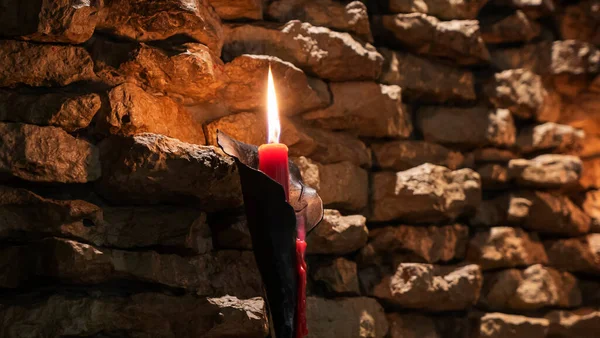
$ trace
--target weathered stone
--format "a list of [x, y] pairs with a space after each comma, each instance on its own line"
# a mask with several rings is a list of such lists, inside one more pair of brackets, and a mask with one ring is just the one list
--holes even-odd
[[367, 207], [368, 202], [369, 190], [368, 173], [363, 169], [349, 162], [345, 161], [339, 163], [319, 166], [319, 172], [320, 182], [318, 192], [323, 201], [326, 206], [343, 210], [352, 211], [361, 211]]
[[311, 278], [317, 285], [322, 287], [328, 292], [335, 294], [341, 294], [356, 295], [360, 294], [356, 263], [342, 257], [341, 257], [329, 260], [315, 264], [312, 264], [309, 270]]
[[471, 153], [473, 157], [473, 161], [477, 163], [488, 163], [486, 162], [507, 163], [512, 159], [517, 158], [517, 155], [513, 152], [509, 150], [504, 149], [490, 148], [478, 148]]
[[219, 150], [211, 146], [202, 146], [185, 143], [165, 136], [147, 133], [125, 138], [109, 138], [101, 144], [103, 175], [97, 186], [98, 190], [107, 199], [116, 203], [148, 203], [152, 204], [182, 202], [200, 207], [209, 211], [241, 205], [241, 189], [239, 185], [239, 178], [233, 159], [225, 155]]
[[111, 333], [131, 335], [138, 337], [187, 338], [200, 336], [210, 338], [237, 337], [260, 338], [267, 334], [267, 321], [264, 302], [261, 298], [241, 299], [231, 296], [226, 296], [219, 298], [205, 298], [192, 295], [174, 296], [155, 293], [140, 293], [125, 297], [97, 293], [90, 296], [54, 295], [42, 301], [37, 300], [31, 304], [8, 304], [0, 306], [0, 317], [3, 323], [0, 333], [3, 337], [16, 338], [23, 334], [23, 327], [27, 327], [27, 333], [33, 337], [67, 336], [112, 337]]
[[360, 215], [342, 216], [338, 211], [325, 209], [324, 217], [320, 224], [307, 236], [307, 252], [310, 254], [329, 254], [344, 255], [358, 250], [364, 246], [367, 242], [369, 233], [366, 224], [366, 220], [364, 216]]
[[308, 338], [327, 337], [348, 337], [371, 338], [382, 338], [386, 336], [388, 329], [388, 325], [383, 308], [373, 299], [365, 297], [347, 298], [341, 298], [332, 300], [314, 297], [307, 297], [307, 310]]
[[[332, 132], [310, 127], [298, 122], [281, 117], [282, 130], [280, 141], [288, 146], [290, 156], [305, 156], [323, 164], [328, 164], [348, 161], [359, 166], [370, 166], [371, 162], [370, 153], [363, 142], [345, 133]], [[267, 122], [264, 117], [254, 113], [239, 113], [234, 115], [229, 115], [209, 123], [206, 127], [208, 144], [216, 145], [216, 131], [220, 130], [243, 142], [256, 145], [262, 145], [267, 139]]]
[[583, 131], [567, 125], [558, 124], [551, 122], [546, 123], [523, 129], [519, 132], [516, 144], [520, 151], [526, 153], [543, 150], [551, 150], [557, 152], [576, 152], [581, 148], [581, 144], [585, 136]]
[[576, 184], [581, 177], [582, 169], [582, 162], [578, 157], [569, 155], [564, 155], [544, 154], [536, 157], [530, 160], [524, 159], [517, 159], [509, 161], [508, 168], [508, 174], [510, 179], [514, 180], [520, 185], [541, 188], [557, 188]]
[[396, 257], [406, 261], [412, 261], [432, 263], [449, 261], [455, 259], [460, 259], [464, 257], [468, 239], [468, 227], [457, 224], [444, 226], [409, 226], [405, 225], [371, 229], [369, 243], [361, 250], [361, 264], [375, 264], [380, 265], [396, 261]]
[[390, 326], [389, 335], [390, 338], [416, 338], [420, 337], [435, 338], [441, 338], [442, 336], [436, 328], [435, 322], [432, 318], [417, 314], [410, 314], [388, 313], [387, 318]]
[[384, 56], [384, 63], [380, 81], [387, 84], [397, 85], [401, 87], [403, 92], [403, 98], [435, 103], [445, 103], [448, 101], [472, 101], [476, 99], [474, 88], [474, 78], [471, 72], [462, 70], [455, 68], [407, 53], [396, 51], [391, 51], [381, 47], [380, 50]]
[[454, 219], [461, 215], [474, 211], [477, 207], [481, 199], [481, 187], [479, 175], [469, 169], [464, 169], [452, 171], [447, 168], [426, 163], [414, 168], [396, 173], [384, 172], [374, 174], [372, 182], [372, 208], [371, 221], [387, 221], [397, 219], [409, 222], [434, 222]]
[[223, 41], [223, 31], [219, 18], [210, 5], [208, 0], [160, 0], [154, 1], [150, 4], [143, 0], [108, 0], [102, 11], [102, 17], [97, 26], [99, 30], [123, 37], [139, 41], [147, 41], [162, 40], [183, 35], [188, 36], [196, 41], [208, 46], [210, 50], [218, 56], [220, 54]]
[[596, 307], [600, 306], [600, 282], [595, 279], [591, 279], [587, 280], [583, 279], [580, 282], [580, 287], [582, 294], [582, 306], [594, 306]]
[[600, 190], [591, 190], [586, 193], [584, 203], [583, 201], [582, 207], [583, 211], [590, 217], [591, 221], [590, 230], [591, 232], [600, 233]]
[[456, 19], [475, 19], [479, 11], [489, 0], [423, 0], [419, 1], [409, 0], [389, 0], [389, 8], [391, 12], [398, 13], [408, 13], [417, 12], [427, 14], [443, 19], [449, 20]]
[[263, 20], [263, 0], [237, 0], [233, 1], [229, 0], [207, 0], [214, 9], [220, 18], [224, 20], [236, 20], [240, 19]]
[[571, 307], [578, 306], [581, 302], [581, 295], [577, 281], [571, 274], [544, 267], [540, 263], [523, 270], [511, 269], [487, 275], [486, 274], [480, 300], [481, 305], [488, 309], [499, 310], [535, 310], [547, 307]]
[[19, 178], [27, 181], [40, 182], [83, 183], [97, 180], [101, 174], [98, 149], [93, 145], [83, 140], [73, 137], [60, 128], [52, 127], [42, 127], [17, 123], [0, 123], [0, 175]]
[[101, 105], [100, 95], [94, 93], [88, 94], [64, 93], [60, 92], [52, 93], [38, 94], [4, 90], [0, 90], [0, 121], [20, 122], [39, 125], [60, 127], [69, 132], [73, 132], [80, 129], [85, 128], [91, 123], [92, 119], [100, 109]]
[[570, 201], [567, 197], [543, 192], [523, 192], [516, 195], [531, 201], [531, 205], [527, 211], [527, 216], [523, 220], [522, 226], [528, 230], [574, 236], [587, 233], [590, 227], [590, 218], [580, 209]]
[[276, 57], [259, 55], [241, 55], [225, 65], [225, 73], [229, 79], [227, 84], [222, 92], [224, 103], [230, 111], [265, 111], [267, 100], [267, 74], [269, 67], [272, 69], [275, 87], [277, 94], [279, 111], [284, 115], [296, 115], [303, 112], [327, 106], [332, 102], [327, 86], [323, 81], [312, 78], [307, 78], [303, 71], [297, 68], [292, 64]]
[[0, 87], [15, 87], [20, 85], [33, 86], [64, 86], [79, 81], [95, 80], [95, 76], [93, 68], [93, 63], [87, 51], [81, 47], [61, 45], [41, 45], [22, 41], [6, 40], [0, 40], [0, 64], [4, 65], [0, 69]]
[[579, 185], [585, 189], [595, 189], [600, 188], [600, 158], [589, 158], [583, 160], [583, 172], [580, 180]]
[[472, 108], [450, 108], [444, 107], [431, 106], [420, 108], [417, 113], [417, 124], [423, 134], [426, 141], [464, 147], [473, 148], [485, 145], [491, 145], [503, 147], [510, 146], [514, 144], [516, 136], [516, 129], [511, 115], [509, 111], [505, 109], [501, 109], [491, 110], [486, 107], [480, 106]]
[[476, 171], [479, 175], [481, 179], [483, 189], [489, 190], [506, 189], [508, 182], [508, 171], [506, 166], [498, 164], [490, 163], [482, 166], [477, 167]]
[[489, 61], [490, 55], [481, 36], [478, 21], [474, 20], [463, 20], [441, 21], [434, 17], [419, 13], [387, 15], [375, 18], [382, 36], [390, 35], [396, 40], [398, 44], [420, 54], [429, 55], [451, 59], [458, 64], [465, 65], [477, 64]]
[[317, 26], [327, 27], [337, 31], [348, 32], [353, 34], [368, 42], [372, 42], [373, 38], [371, 32], [366, 6], [362, 2], [356, 1], [352, 1], [345, 5], [331, 0], [275, 0], [269, 6], [267, 12], [270, 17], [280, 22], [285, 22], [296, 19]]
[[223, 55], [226, 60], [230, 60], [242, 54], [261, 54], [275, 56], [292, 63], [307, 72], [321, 78], [333, 81], [366, 80], [376, 79], [380, 75], [383, 58], [372, 45], [354, 40], [349, 34], [332, 31], [324, 27], [320, 27], [296, 20], [292, 20], [280, 27], [266, 24], [262, 25], [238, 24], [226, 25], [225, 36], [225, 44], [223, 50]]
[[587, 338], [593, 338], [597, 336], [600, 325], [600, 312], [598, 309], [590, 308], [584, 308], [570, 311], [559, 310], [550, 312], [546, 316], [550, 323], [549, 333], [551, 337], [564, 338], [570, 337]]
[[233, 213], [229, 210], [216, 214], [212, 214], [209, 220], [214, 244], [217, 249], [252, 250], [252, 242], [250, 233], [248, 228], [245, 214], [241, 211], [237, 213]]
[[497, 108], [506, 108], [515, 116], [526, 119], [538, 117], [538, 113], [542, 108], [546, 94], [540, 76], [535, 74], [528, 70], [522, 69], [511, 69], [495, 74], [493, 79], [486, 84], [484, 91], [490, 102]]
[[529, 234], [520, 228], [500, 227], [493, 227], [489, 230], [476, 233], [469, 243], [467, 254], [467, 260], [480, 265], [483, 270], [501, 268], [505, 268], [525, 266], [536, 264], [548, 264], [548, 259], [544, 247], [536, 233]]
[[549, 322], [548, 319], [527, 317], [519, 315], [514, 315], [499, 313], [486, 313], [477, 319], [477, 326], [474, 327], [473, 338], [515, 338], [538, 337], [545, 337], [548, 331]]
[[544, 242], [549, 259], [549, 264], [554, 267], [563, 270], [575, 272], [591, 273], [600, 275], [600, 234], [589, 234], [583, 237], [554, 240], [548, 240]]
[[502, 225], [507, 223], [511, 224], [520, 224], [529, 214], [529, 210], [533, 202], [528, 199], [511, 195], [503, 195], [494, 199], [488, 200], [483, 200], [473, 216], [469, 220], [469, 225], [476, 227], [490, 227]]
[[74, 2], [70, 0], [46, 0], [29, 3], [17, 0], [15, 1], [3, 1], [3, 9], [0, 15], [0, 30], [4, 36], [29, 40], [48, 42], [81, 43], [92, 37], [98, 18], [98, 11], [101, 5], [101, 1], [82, 1]]
[[506, 5], [524, 11], [529, 17], [534, 18], [538, 18], [550, 14], [555, 11], [555, 1], [539, 0], [493, 0], [498, 4]]
[[481, 271], [477, 265], [468, 265], [460, 267], [446, 266], [437, 266], [428, 264], [408, 263], [401, 263], [393, 276], [385, 276], [380, 284], [375, 287], [372, 293], [376, 297], [403, 308], [415, 308], [436, 311], [445, 311], [466, 309], [475, 303], [479, 297], [482, 281]]
[[[401, 88], [395, 85], [384, 85], [373, 82], [340, 82], [330, 84], [329, 88], [332, 94], [333, 100], [332, 104], [326, 108], [304, 114], [303, 118], [322, 128], [336, 130], [348, 130], [360, 136], [379, 137], [408, 138], [413, 130], [410, 112], [402, 103]], [[378, 114], [373, 114], [374, 110]]]
[[515, 13], [494, 22], [492, 21], [493, 19], [483, 21], [481, 32], [482, 39], [489, 44], [524, 42], [528, 42], [540, 35], [541, 29], [540, 24], [530, 18], [523, 12], [519, 10], [515, 12]]
[[564, 39], [570, 39], [588, 42], [596, 45], [600, 45], [600, 8], [597, 0], [585, 0], [571, 5], [567, 5], [559, 14], [559, 26], [561, 37]]
[[464, 156], [459, 152], [453, 151], [435, 143], [429, 143], [424, 141], [408, 140], [403, 141], [396, 141], [370, 145], [373, 152], [375, 164], [383, 169], [394, 170], [406, 170], [420, 165], [426, 163], [448, 167], [453, 170], [460, 168], [464, 162]]

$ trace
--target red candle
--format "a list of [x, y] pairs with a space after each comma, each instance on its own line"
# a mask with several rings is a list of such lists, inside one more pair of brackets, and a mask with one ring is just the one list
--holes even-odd
[[280, 184], [281, 184], [284, 189], [286, 201], [289, 201], [289, 176], [288, 153], [288, 149], [286, 145], [279, 143], [270, 143], [261, 145], [258, 150], [259, 162], [259, 170], [263, 172]]

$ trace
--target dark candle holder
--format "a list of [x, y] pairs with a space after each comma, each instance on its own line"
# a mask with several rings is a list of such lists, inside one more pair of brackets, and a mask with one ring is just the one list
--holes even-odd
[[293, 162], [289, 162], [290, 173], [289, 202], [286, 202], [283, 186], [258, 170], [258, 147], [235, 140], [223, 132], [217, 131], [217, 142], [223, 151], [234, 158], [239, 172], [248, 225], [251, 236], [255, 258], [264, 284], [270, 317], [270, 331], [276, 338], [295, 338], [298, 280], [296, 265], [296, 240], [298, 223], [303, 221], [307, 234], [322, 220], [323, 214], [322, 200], [314, 189], [304, 185], [299, 169]]

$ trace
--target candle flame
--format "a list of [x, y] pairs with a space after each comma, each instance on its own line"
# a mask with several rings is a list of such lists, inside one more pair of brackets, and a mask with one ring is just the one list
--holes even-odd
[[280, 136], [281, 132], [281, 126], [279, 117], [279, 113], [275, 87], [270, 65], [269, 66], [268, 78], [267, 99], [267, 106], [268, 128], [268, 143], [279, 143]]

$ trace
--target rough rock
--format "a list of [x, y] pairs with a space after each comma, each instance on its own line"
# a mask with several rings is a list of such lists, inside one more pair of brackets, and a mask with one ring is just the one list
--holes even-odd
[[484, 91], [489, 100], [495, 107], [508, 109], [514, 116], [525, 119], [534, 118], [538, 118], [538, 113], [542, 108], [546, 95], [547, 95], [542, 83], [541, 77], [528, 70], [522, 69], [511, 69], [494, 74], [494, 77], [484, 86]]
[[481, 28], [481, 35], [484, 42], [490, 44], [509, 43], [522, 42], [528, 42], [540, 35], [541, 31], [541, 27], [539, 23], [531, 19], [523, 12], [519, 10], [515, 12], [515, 13], [495, 21], [485, 21]]
[[582, 130], [566, 125], [558, 124], [551, 122], [546, 123], [522, 129], [518, 135], [516, 145], [522, 153], [528, 153], [543, 150], [550, 150], [556, 152], [576, 152], [581, 148], [585, 134]]
[[545, 337], [548, 331], [549, 321], [543, 318], [535, 318], [518, 315], [505, 314], [501, 313], [487, 313], [476, 319], [478, 324], [474, 328], [473, 338], [514, 338], [537, 337]]
[[369, 243], [361, 251], [361, 264], [374, 264], [381, 265], [393, 263], [399, 259], [406, 261], [413, 261], [430, 263], [443, 262], [464, 258], [469, 235], [468, 227], [461, 225], [455, 224], [443, 226], [412, 226], [402, 225], [371, 229]]
[[229, 79], [221, 94], [225, 104], [229, 110], [234, 112], [249, 111], [266, 111], [267, 96], [267, 75], [269, 67], [271, 67], [278, 100], [278, 106], [281, 114], [289, 116], [324, 107], [331, 103], [331, 99], [327, 84], [320, 80], [307, 77], [304, 72], [292, 64], [276, 57], [259, 55], [241, 55], [225, 65], [225, 73]]
[[580, 288], [582, 292], [582, 306], [593, 306], [597, 307], [600, 306], [600, 282], [593, 279], [585, 280], [583, 278], [580, 282]]
[[508, 168], [508, 174], [510, 179], [514, 180], [520, 185], [538, 188], [558, 188], [571, 185], [576, 184], [581, 177], [582, 169], [582, 163], [578, 156], [564, 155], [544, 154], [536, 157], [530, 160], [524, 159], [517, 159], [509, 161]]
[[435, 320], [429, 317], [417, 314], [410, 314], [388, 313], [387, 318], [390, 326], [389, 335], [390, 338], [415, 338], [419, 337], [436, 338], [442, 338], [441, 333], [436, 329]]
[[21, 85], [37, 87], [42, 86], [64, 86], [79, 81], [95, 80], [92, 59], [86, 50], [81, 47], [62, 45], [41, 45], [22, 41], [8, 40], [0, 40], [0, 62], [3, 66], [0, 70], [0, 87], [15, 87]]
[[457, 19], [475, 19], [480, 10], [489, 0], [424, 0], [420, 1], [408, 0], [389, 0], [389, 8], [391, 12], [398, 13], [407, 13], [418, 12], [434, 16], [439, 18], [448, 20]]
[[168, 97], [162, 96], [154, 96], [133, 84], [126, 83], [111, 90], [108, 94], [110, 106], [98, 120], [99, 130], [107, 133], [128, 136], [145, 133], [155, 133], [178, 139], [186, 143], [199, 144], [205, 144], [206, 142], [202, 126], [188, 111]]
[[368, 42], [372, 42], [373, 38], [371, 34], [369, 19], [367, 12], [367, 7], [361, 1], [351, 1], [345, 5], [331, 0], [278, 0], [271, 2], [267, 10], [268, 16], [280, 22], [285, 22], [296, 19], [317, 26], [327, 27], [337, 31], [348, 32], [353, 34]]
[[[332, 94], [333, 101], [331, 105], [324, 109], [313, 111], [303, 115], [304, 119], [310, 121], [317, 127], [334, 130], [350, 130], [353, 134], [368, 137], [408, 138], [413, 130], [410, 112], [402, 103], [401, 88], [395, 85], [384, 85], [373, 82], [341, 82], [339, 83], [329, 83], [329, 89]], [[375, 110], [377, 114], [373, 114]]]
[[366, 220], [364, 216], [360, 215], [343, 216], [336, 210], [325, 209], [324, 217], [320, 224], [307, 236], [307, 252], [310, 254], [330, 254], [343, 255], [351, 253], [360, 249], [367, 243], [369, 232], [366, 226]]
[[381, 47], [380, 50], [384, 56], [384, 63], [380, 81], [387, 84], [399, 85], [402, 88], [403, 98], [435, 103], [445, 103], [449, 101], [472, 101], [476, 99], [473, 74], [471, 72], [458, 69], [424, 58], [407, 53], [395, 51], [391, 51]]
[[464, 169], [452, 171], [447, 168], [426, 163], [414, 168], [396, 173], [384, 172], [374, 174], [372, 181], [372, 210], [370, 221], [387, 221], [397, 219], [409, 222], [434, 222], [454, 219], [477, 208], [481, 199], [481, 187], [479, 175], [469, 169]]
[[292, 20], [280, 27], [267, 24], [261, 25], [239, 24], [227, 25], [225, 31], [225, 44], [223, 50], [223, 55], [226, 60], [230, 60], [242, 54], [261, 54], [275, 56], [292, 63], [311, 75], [315, 75], [320, 78], [333, 81], [370, 80], [376, 79], [380, 75], [383, 58], [372, 45], [354, 40], [348, 33], [335, 32], [324, 27], [320, 27], [296, 20]]
[[600, 190], [591, 190], [586, 193], [584, 203], [583, 201], [582, 207], [583, 211], [590, 217], [591, 221], [590, 231], [593, 232], [600, 233]]
[[474, 148], [484, 145], [492, 145], [502, 147], [507, 147], [515, 144], [516, 130], [511, 113], [506, 109], [491, 110], [486, 107], [480, 106], [469, 108], [452, 108], [433, 106], [419, 108], [417, 114], [417, 125], [423, 134], [426, 141], [470, 148]]
[[479, 175], [481, 179], [482, 185], [485, 189], [490, 190], [499, 190], [507, 188], [508, 184], [508, 171], [505, 165], [490, 163], [477, 167], [476, 171]]
[[582, 176], [580, 180], [579, 185], [585, 189], [595, 189], [600, 188], [600, 158], [588, 158], [583, 160], [583, 171]]
[[0, 309], [0, 317], [4, 320], [0, 333], [3, 337], [12, 338], [19, 337], [23, 331], [23, 327], [27, 327], [27, 333], [37, 337], [64, 336], [108, 337], [104, 334], [130, 334], [139, 337], [180, 338], [202, 337], [213, 338], [239, 336], [254, 338], [264, 337], [267, 333], [267, 321], [264, 302], [261, 298], [241, 299], [231, 296], [226, 296], [219, 298], [204, 298], [191, 295], [175, 296], [153, 293], [140, 293], [123, 297], [106, 294], [85, 296], [61, 295], [53, 295], [46, 299], [29, 304], [3, 305]]
[[[281, 123], [282, 129], [280, 142], [286, 144], [289, 148], [289, 155], [293, 157], [305, 156], [323, 164], [329, 164], [347, 161], [359, 166], [370, 166], [371, 162], [370, 153], [363, 142], [352, 136], [344, 133], [327, 131], [314, 128], [293, 120], [281, 117]], [[206, 127], [208, 144], [216, 145], [216, 131], [220, 130], [243, 142], [256, 145], [262, 145], [267, 139], [267, 120], [258, 114], [245, 112], [223, 117], [210, 123]]]
[[423, 141], [411, 140], [403, 140], [384, 143], [378, 143], [370, 145], [373, 152], [375, 164], [383, 169], [392, 170], [407, 170], [422, 164], [427, 163], [448, 167], [450, 169], [454, 170], [459, 168], [463, 165], [465, 158], [460, 152], [453, 151], [443, 146], [433, 143]]
[[550, 323], [549, 334], [553, 337], [567, 338], [567, 337], [590, 338], [597, 336], [598, 331], [598, 327], [600, 327], [600, 312], [598, 309], [590, 308], [584, 308], [570, 311], [560, 310], [550, 312], [546, 316]]
[[589, 234], [583, 237], [554, 240], [548, 240], [544, 242], [549, 259], [549, 265], [562, 270], [595, 274], [600, 275], [600, 234]]
[[244, 19], [259, 20], [263, 19], [263, 0], [238, 0], [234, 1], [226, 0], [207, 0], [214, 9], [220, 18], [224, 20], [240, 20]]
[[340, 298], [333, 300], [314, 297], [307, 297], [307, 321], [309, 334], [307, 338], [328, 337], [348, 337], [371, 338], [381, 338], [385, 337], [388, 331], [388, 323], [383, 309], [376, 300], [367, 297], [345, 298]]
[[570, 39], [588, 42], [596, 45], [600, 45], [600, 8], [597, 0], [588, 0], [566, 6], [559, 14], [559, 18], [558, 18], [561, 37], [564, 39]]
[[550, 14], [554, 12], [556, 8], [555, 1], [537, 0], [493, 0], [498, 4], [506, 5], [523, 11], [531, 18], [539, 18]]
[[21, 1], [7, 1], [3, 3], [3, 9], [0, 15], [0, 30], [4, 36], [29, 40], [48, 42], [57, 42], [78, 44], [84, 42], [92, 36], [98, 19], [98, 11], [101, 5], [101, 1], [84, 1], [74, 2], [70, 0], [45, 0], [32, 3], [28, 3]]
[[478, 21], [474, 20], [463, 20], [441, 21], [434, 17], [419, 13], [387, 15], [375, 18], [379, 34], [383, 37], [388, 35], [394, 38], [400, 46], [405, 47], [419, 54], [429, 55], [438, 57], [451, 59], [458, 64], [467, 65], [483, 63], [489, 61], [490, 55], [481, 36]]
[[223, 30], [219, 18], [207, 0], [160, 0], [154, 1], [150, 4], [143, 0], [108, 0], [102, 11], [100, 20], [96, 29], [118, 36], [139, 41], [149, 41], [162, 40], [179, 36], [188, 36], [194, 40], [207, 46], [214, 53], [219, 57], [223, 41]]
[[488, 200], [483, 200], [473, 216], [469, 222], [471, 226], [478, 227], [491, 227], [506, 224], [520, 225], [529, 215], [529, 211], [533, 203], [532, 200], [516, 195], [501, 195], [501, 196]]
[[529, 234], [520, 228], [502, 227], [493, 227], [486, 231], [477, 232], [474, 237], [470, 240], [467, 255], [467, 260], [480, 266], [483, 270], [501, 268], [507, 268], [534, 265], [535, 264], [548, 264], [548, 259], [544, 247], [536, 233]]
[[484, 285], [481, 293], [480, 304], [486, 308], [494, 310], [509, 310], [514, 311], [535, 310], [547, 307], [571, 307], [578, 306], [581, 302], [581, 294], [577, 281], [574, 276], [566, 272], [562, 272], [537, 264], [531, 266], [524, 270], [511, 269], [485, 275]]
[[477, 265], [468, 265], [460, 267], [446, 266], [437, 266], [428, 264], [408, 263], [401, 263], [393, 276], [385, 276], [380, 284], [375, 287], [372, 293], [376, 297], [392, 304], [406, 308], [413, 308], [440, 311], [463, 310], [474, 304], [478, 300], [482, 282], [481, 271]]
[[100, 96], [94, 93], [84, 94], [53, 92], [42, 94], [37, 94], [5, 90], [0, 90], [0, 121], [20, 122], [45, 126], [53, 126], [60, 127], [68, 132], [73, 132], [85, 128], [91, 123], [92, 119], [101, 108], [101, 103]]
[[481, 148], [475, 149], [470, 155], [472, 156], [474, 163], [490, 163], [488, 162], [497, 163], [507, 163], [512, 159], [517, 158], [517, 154], [509, 150], [504, 149], [492, 148], [487, 147], [485, 148]]
[[101, 172], [98, 149], [93, 145], [83, 140], [73, 137], [60, 128], [52, 127], [42, 127], [17, 123], [0, 123], [0, 175], [19, 178], [24, 180], [36, 182], [81, 183], [90, 182], [99, 179]]
[[201, 146], [186, 143], [161, 135], [147, 133], [125, 138], [112, 137], [106, 140], [101, 144], [103, 175], [97, 186], [97, 190], [107, 199], [115, 203], [151, 204], [184, 202], [191, 205], [200, 206], [202, 210], [212, 211], [241, 205], [241, 189], [239, 185], [239, 177], [233, 159], [211, 146]]
[[311, 279], [319, 286], [323, 288], [329, 293], [345, 295], [360, 295], [356, 263], [345, 258], [340, 257], [331, 260], [327, 260], [316, 264], [311, 264], [311, 268], [309, 270]]
[[230, 209], [221, 213], [216, 213], [210, 214], [208, 220], [210, 225], [214, 246], [218, 249], [252, 250], [252, 242], [250, 233], [248, 228], [245, 214], [243, 210], [239, 210], [238, 212], [232, 212]]

